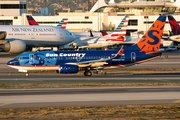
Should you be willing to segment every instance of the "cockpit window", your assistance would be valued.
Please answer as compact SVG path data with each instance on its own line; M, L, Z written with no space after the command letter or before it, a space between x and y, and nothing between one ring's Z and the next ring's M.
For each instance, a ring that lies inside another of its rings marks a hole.
M72 33L69 34L72 35Z
M15 59L19 60L23 59L23 57L16 57Z

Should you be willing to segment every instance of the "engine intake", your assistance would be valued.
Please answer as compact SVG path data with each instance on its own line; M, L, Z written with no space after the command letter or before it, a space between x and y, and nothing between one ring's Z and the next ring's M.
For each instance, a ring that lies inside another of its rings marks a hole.
M26 47L26 43L22 40L14 39L16 40L10 40L6 42L2 45L0 46L5 52L12 53L21 53L25 51Z

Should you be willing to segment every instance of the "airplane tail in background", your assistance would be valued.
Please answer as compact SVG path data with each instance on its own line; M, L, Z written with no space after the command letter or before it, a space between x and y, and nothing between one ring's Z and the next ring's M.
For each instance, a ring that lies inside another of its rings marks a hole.
M180 33L180 27L178 23L174 18L173 16L168 16L169 22L174 36L175 35L179 35Z
M66 29L66 25L67 25L68 18L63 18L59 24L58 23L57 27L62 27L60 28Z
M29 25L38 25L38 24L33 18L31 15L27 15L27 18Z
M116 37L121 36L125 37L126 35L127 28L129 20L129 16L125 16L114 32L111 34L111 37Z
M110 37L110 39L106 39L106 41L112 42L116 42L118 44L120 42L126 41L125 40L125 38L128 24L129 18L129 16L125 16L121 22L113 33L109 35Z
M102 36L104 36L108 35L106 31L104 30L99 31L101 32Z
M165 14L158 17L158 18L149 29L139 41L135 45L127 47L127 49L134 50L136 50L140 52L150 53L159 51L161 40L161 39L163 32L165 24L166 18Z

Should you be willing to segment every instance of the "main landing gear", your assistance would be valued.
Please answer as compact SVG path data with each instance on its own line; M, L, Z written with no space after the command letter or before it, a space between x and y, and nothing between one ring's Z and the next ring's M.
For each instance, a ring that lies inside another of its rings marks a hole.
M29 75L29 73L26 73L25 76L28 77Z
M89 71L85 71L84 74L86 76L91 76L92 74L92 72L88 70Z

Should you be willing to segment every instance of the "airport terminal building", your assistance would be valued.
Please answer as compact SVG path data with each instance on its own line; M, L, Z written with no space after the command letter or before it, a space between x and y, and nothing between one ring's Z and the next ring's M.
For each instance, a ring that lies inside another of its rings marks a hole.
M128 34L129 36L131 32L138 31L147 31L147 30L150 26L157 18L160 14L173 14L173 15L179 23L180 21L180 14L179 10L180 4L179 0L173 1L175 0L154 0L150 1L138 0L124 0L119 3L115 3L114 0L110 0L109 3L105 3L104 0L98 0L89 12L83 12L63 13L59 13L59 15L55 16L33 16L33 18L37 21L39 25L48 25L55 26L64 18L68 18L68 21L66 29L67 29L74 32L91 30L96 31L105 30L109 31L113 31L118 25L124 17L126 14L130 15L128 26L127 36ZM28 23L26 19L26 1L0 1L1 6L0 11L0 24L19 25L28 25ZM164 32L166 34L170 30L170 26L167 19L167 21Z

